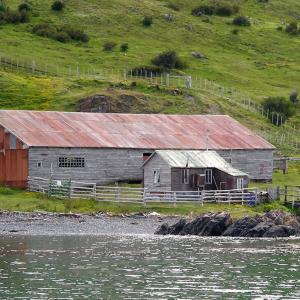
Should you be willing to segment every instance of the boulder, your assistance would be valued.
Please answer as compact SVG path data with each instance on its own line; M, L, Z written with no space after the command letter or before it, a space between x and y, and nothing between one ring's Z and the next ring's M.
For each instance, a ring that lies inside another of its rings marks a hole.
M253 237L257 238L264 237L286 237L300 235L300 224L298 218L286 212L272 211L262 216L250 217L245 217L237 221L233 222L230 214L224 212L222 213L210 213L201 215L191 221L187 221L186 219L180 219L178 222L171 226L164 224L159 227L155 233L164 235L168 234L173 235L187 235L210 236L220 236L243 237Z
M201 59L207 59L207 57L203 54L199 52L194 51L194 52L191 53L194 58Z

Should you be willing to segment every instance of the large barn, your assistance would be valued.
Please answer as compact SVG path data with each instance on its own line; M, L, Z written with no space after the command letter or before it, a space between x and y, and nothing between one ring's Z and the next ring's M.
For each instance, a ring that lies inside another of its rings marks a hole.
M272 180L274 146L252 132L230 117L225 115L173 115L151 114L127 114L31 111L17 111L1 110L0 115L0 182L12 186L26 188L28 176L48 178L52 176L58 179L68 179L105 184L118 181L141 181L143 176L142 164L155 150L214 150L235 168L248 174L251 179L267 181Z

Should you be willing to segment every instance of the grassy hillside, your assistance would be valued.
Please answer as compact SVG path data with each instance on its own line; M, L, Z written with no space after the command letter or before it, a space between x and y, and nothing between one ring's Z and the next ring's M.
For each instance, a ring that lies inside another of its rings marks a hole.
M192 16L191 10L205 1L201 0L112 0L65 0L66 8L61 12L51 11L52 0L28 0L32 8L30 22L23 24L0 24L0 56L29 63L33 61L44 68L69 69L74 72L78 64L81 70L96 69L128 69L145 65L151 65L151 59L160 52L170 49L176 50L186 63L188 67L180 72L212 80L227 87L237 89L259 102L266 96L288 96L291 90L300 88L300 55L298 50L300 35L293 36L276 28L297 19L296 11L300 10L300 2L296 0L271 0L267 3L260 3L256 0L241 0L229 1L239 6L240 10L237 15L245 15L251 18L252 25L248 27L238 27L231 24L234 16L226 17L215 16L203 17ZM141 83L133 87L128 83L119 86L120 80L82 79L72 79L65 77L34 76L14 69L0 67L0 108L13 109L78 110L78 102L90 95L99 94L109 97L112 111L178 113L227 113L258 132L263 131L273 135L279 130L259 115L222 98L205 92L183 90L175 96L171 88L155 88L152 84ZM75 42L63 43L31 33L32 26L44 22L52 26L61 26L68 25L85 31L89 36L89 42ZM103 51L104 42L114 42L118 44L112 52ZM145 28L142 23L144 15L153 16L153 25ZM298 152L287 145L279 145L282 152L288 154ZM16 9L22 0L10 0L6 2L12 10ZM208 59L196 59L191 54L194 50L204 54ZM129 44L129 51L123 54L119 48L121 43ZM170 22L163 17L169 13L175 19ZM298 121L300 109L293 119L295 125ZM176 11L170 8L170 3L174 4L180 9ZM238 34L233 34L233 29L238 29Z

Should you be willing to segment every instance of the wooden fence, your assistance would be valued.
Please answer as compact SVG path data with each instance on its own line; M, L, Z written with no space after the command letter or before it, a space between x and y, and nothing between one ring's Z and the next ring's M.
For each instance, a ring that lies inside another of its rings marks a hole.
M197 203L203 206L206 203L225 203L229 204L233 203L253 205L259 203L261 199L261 195L257 189L253 188L238 190L216 190L194 191L151 191L144 188L135 188L115 186L100 186L95 183L90 183L67 180L48 179L35 177L30 177L28 181L28 187L30 191L45 193L50 197L55 197L71 199L91 199L104 202L129 203L136 203L145 205L148 203L168 203L176 206L176 203Z
M299 207L300 209L300 185L296 186L288 186L286 185L283 193L280 194L284 196L284 200L285 204L289 204L292 205L293 209L295 207Z

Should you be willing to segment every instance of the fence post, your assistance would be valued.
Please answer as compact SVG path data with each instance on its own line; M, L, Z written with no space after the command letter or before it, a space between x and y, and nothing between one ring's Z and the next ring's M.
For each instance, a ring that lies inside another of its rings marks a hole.
M49 180L48 193L48 197L51 197L52 193L52 177L50 177Z
M146 203L146 188L143 188L143 200L142 198L143 202L143 206L144 206L148 205Z
M70 178L69 183L69 191L68 196L70 200L72 197L72 181Z
M97 200L97 189L96 182L93 186L93 199L96 200Z
M287 204L288 202L288 187L289 186L285 185L285 194L284 203Z
M202 190L201 193L201 205L203 208L204 204L205 190Z
M244 189L242 187L242 205L244 205Z
M36 65L35 61L33 59L32 64L31 68L32 66L32 73L35 73Z
M176 192L174 192L173 199L173 206L176 207Z

